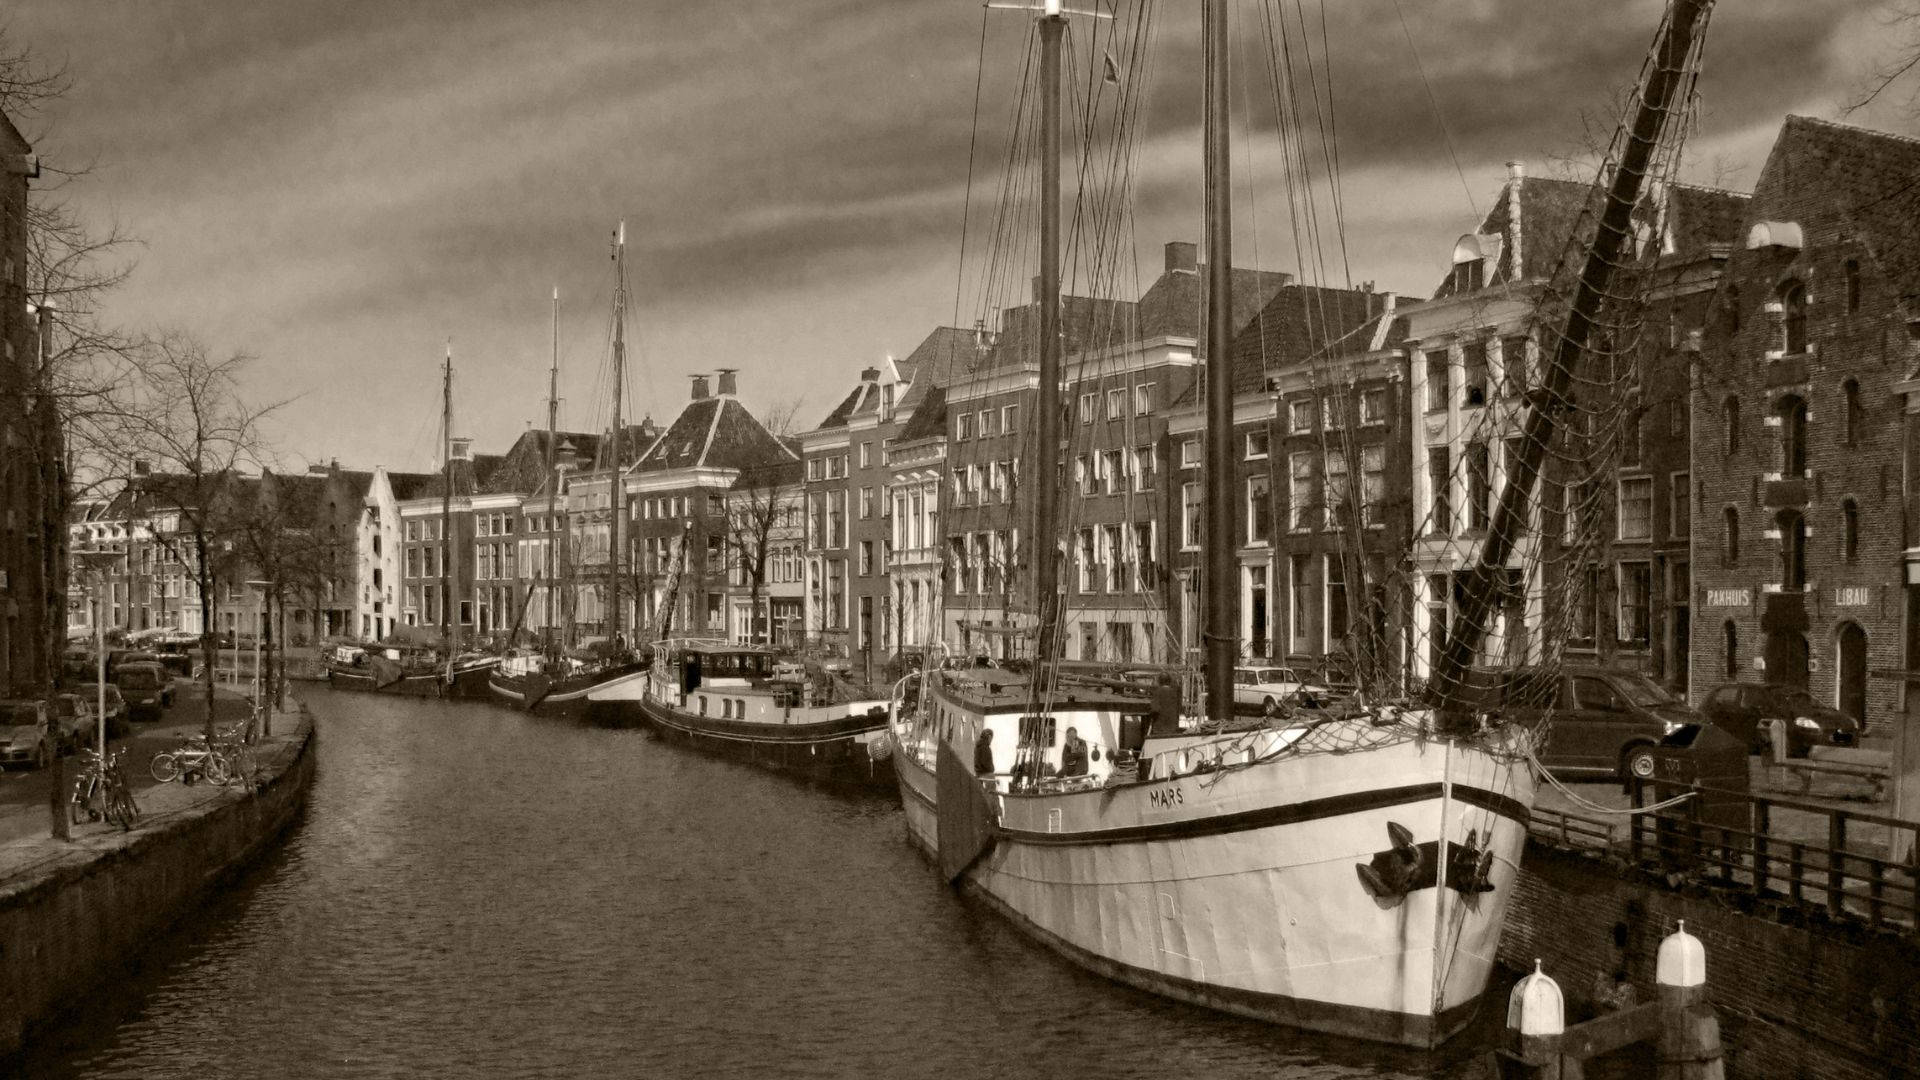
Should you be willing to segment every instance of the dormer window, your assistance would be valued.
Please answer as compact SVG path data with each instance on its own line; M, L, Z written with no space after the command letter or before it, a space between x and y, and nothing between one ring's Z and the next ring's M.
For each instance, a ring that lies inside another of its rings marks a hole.
M1788 356L1807 352L1807 298L1805 286L1797 281L1786 286L1781 293L1781 339L1783 352Z
M1462 236L1457 243L1453 255L1450 282L1451 291L1456 294L1479 290L1486 285L1485 267L1491 257L1497 255L1500 246L1498 237L1486 237L1470 233Z
M1452 276L1452 288L1455 293L1476 291L1484 287L1484 262L1478 258L1470 261L1454 264Z

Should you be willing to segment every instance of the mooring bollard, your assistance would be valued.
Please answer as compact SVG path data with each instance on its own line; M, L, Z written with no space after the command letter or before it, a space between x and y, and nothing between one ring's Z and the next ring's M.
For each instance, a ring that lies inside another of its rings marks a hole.
M1578 1060L1563 1057L1562 1046L1566 1030L1564 997L1557 983L1544 973L1541 962L1537 957L1535 971L1522 978L1511 991L1506 1023L1507 1047L1492 1054L1493 1072L1501 1080L1581 1080L1583 1073Z
M1704 948L1699 939L1687 933L1682 919L1674 932L1661 942L1656 961L1656 978L1661 1019L1658 1042L1660 1080L1720 1080L1725 1076L1717 1016L1706 998L1706 965Z
M1504 1046L1490 1054L1491 1072L1498 1080L1583 1080L1585 1060L1643 1041L1656 1044L1659 1080L1724 1080L1724 1070L1717 1018L1706 997L1705 949L1699 940L1686 932L1683 922L1661 943L1655 963L1659 1000L1612 1011L1569 1028L1565 1023L1564 999L1558 984L1544 972L1538 959L1535 971L1517 982L1510 996Z

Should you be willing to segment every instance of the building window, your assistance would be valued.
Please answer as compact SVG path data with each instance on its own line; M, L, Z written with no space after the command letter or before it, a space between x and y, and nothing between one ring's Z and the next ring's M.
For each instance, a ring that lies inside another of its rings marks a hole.
M1730 456L1738 452L1740 431L1740 406L1737 396L1729 395L1723 400L1723 413L1725 433L1725 453Z
M1341 645L1348 633L1347 601L1344 580L1344 567L1341 555L1327 555L1325 565L1326 625L1325 651L1331 653Z
M1731 618L1723 622L1723 656L1724 660L1723 675L1726 680L1736 680L1739 676L1738 647L1738 634L1736 624Z
M1310 434L1314 428L1315 401L1311 398L1299 398L1289 403L1289 430L1296 434Z
M1093 593L1098 580L1097 569L1096 533L1092 528L1082 528L1079 537L1077 566L1078 572L1078 591L1083 594Z
M1568 598L1570 603L1569 644L1577 643L1590 649L1596 640L1599 608L1598 601L1600 589L1600 569L1593 567L1587 567L1579 570L1572 596Z
M1203 507L1201 500L1199 485L1189 483L1182 486L1182 530L1181 541L1183 550L1194 550L1200 546Z
M963 412L958 415L956 422L956 441L966 441L972 437L974 421L974 417L972 413Z
M995 434L993 424L997 413L992 409L982 409L977 414L977 430L979 438L986 438ZM864 453L861 465L865 466Z
M1384 423L1387 419L1387 391L1383 388L1374 388L1361 391L1360 397L1360 421L1362 425Z
M1502 379L1504 391L1507 396L1521 396L1531 381L1528 347L1529 340L1524 334L1501 338Z
M1861 431L1861 407L1859 382L1853 378L1848 378L1843 383L1842 439L1845 446L1852 447L1857 445Z
M1295 553L1288 559L1290 603L1290 649L1294 652L1304 653L1311 649L1312 612L1315 589L1310 577L1310 556Z
M1361 491L1363 524L1368 525L1384 523L1385 449L1383 445L1375 444L1361 447L1362 486Z
M1092 424L1095 409L1096 395L1092 393L1083 393L1078 398L1079 417L1081 424Z
M1856 502L1852 499L1847 499L1842 502L1841 515L1841 554L1845 563L1852 564L1857 562L1859 534L1859 516Z
M1450 491L1450 457L1448 447L1433 447L1428 449L1428 477L1431 507L1428 517L1428 535L1450 535L1452 529Z
M1651 565L1645 562L1624 562L1619 565L1619 627L1621 643L1631 648L1644 649L1649 648L1651 627Z
M1689 473L1675 473L1670 476L1669 487L1671 506L1669 536L1678 539L1687 538L1690 534L1691 479Z
M1155 476L1155 466L1154 453L1151 446L1141 446L1133 449L1133 489L1138 492L1153 491Z
M1105 493L1111 495L1123 493L1125 487L1124 464L1123 452L1117 449L1104 451L1101 457Z
M873 572L873 540L863 540L859 542L858 557L858 575L867 576Z
M1134 403L1134 412L1136 416L1144 416L1152 414L1154 383L1143 383L1135 386L1133 391Z
M1126 392L1124 388L1112 388L1107 391L1106 398L1106 420L1120 420L1124 415L1126 400Z
M1313 525L1313 512L1316 502L1313 489L1312 454L1303 452L1291 455L1289 463L1289 529L1296 531L1306 530Z
M1426 411L1441 411L1447 409L1450 395L1448 353L1444 350L1426 353Z
M1091 455L1083 454L1077 456L1075 463L1075 481L1080 494L1089 497L1097 492L1098 483L1096 473L1095 459Z
M1134 591L1144 593L1154 591L1156 580L1154 531L1152 522L1135 522L1132 526L1133 535Z
M1618 539L1624 541L1643 541L1652 539L1653 481L1649 476L1621 477L1618 482Z
M1266 459L1269 455L1269 434L1263 430L1248 433L1245 437L1245 459L1250 460Z
M1844 263L1844 280L1846 311L1851 314L1859 310L1861 299L1861 283L1859 262L1849 259Z
M1468 481L1468 526L1470 530L1485 531L1489 526L1489 505L1491 497L1490 468L1490 455L1488 445L1484 442L1472 442L1467 447Z
M1463 344L1463 390L1466 406L1484 405L1487 399L1488 371L1488 345L1486 339L1477 339Z
M1345 412L1338 397L1330 394L1322 397L1320 403L1321 415L1325 428L1330 431L1337 431L1346 425Z
M1804 400L1796 395L1790 395L1781 399L1777 408L1780 425L1782 476L1786 478L1804 478L1806 471L1807 408Z
M1723 510L1723 566L1729 568L1738 567L1740 554L1739 513L1736 507L1728 506Z
M1018 432L1019 404L1009 404L1001 407L1000 414L1001 423L1000 430L1004 433L1011 433Z
M1268 542L1271 529L1271 506L1269 478L1264 475L1257 475L1247 479L1246 490L1247 503L1246 508L1247 536L1246 543L1251 544L1264 544Z
M1182 468L1198 468L1201 464L1201 445L1199 440L1190 438L1183 441L1181 445L1181 462Z
M861 469L871 468L871 451L872 443L863 441L859 446L858 460ZM982 428L982 435L986 434L984 422Z
M1324 488L1324 500L1327 510L1327 521L1330 526L1343 527L1350 524L1347 508L1347 491L1348 473L1345 455L1341 450L1329 449L1326 454L1323 478Z
M1786 286L1781 295L1782 310L1782 349L1788 356L1807 352L1807 299L1805 286L1797 281Z
M1804 520L1799 512L1789 509L1780 512L1775 519L1780 534L1781 584L1782 591L1799 591L1805 589L1806 579L1805 548L1806 542L1806 528Z
M1105 569L1105 592L1118 594L1126 588L1127 570L1124 564L1123 532L1120 524L1104 526L1102 534L1102 558Z

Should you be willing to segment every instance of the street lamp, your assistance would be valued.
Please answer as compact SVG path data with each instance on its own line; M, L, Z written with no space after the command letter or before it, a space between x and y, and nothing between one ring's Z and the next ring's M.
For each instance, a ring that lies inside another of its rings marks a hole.
M263 580L249 580L245 583L252 591L254 602L254 617L253 622L254 648L252 706L261 718L261 735L271 734L268 729L270 713L263 706L261 672L261 655L263 612L266 590L271 587L272 582Z
M72 549L70 556L89 572L90 620L93 624L96 659L96 745L102 769L105 765L108 721L106 706L107 655L104 643L103 594L107 570L124 555L122 551L110 548ZM65 776L60 757L57 752L54 757L54 772L51 778L52 790L50 799L55 835L62 838L68 837L66 810L61 804Z

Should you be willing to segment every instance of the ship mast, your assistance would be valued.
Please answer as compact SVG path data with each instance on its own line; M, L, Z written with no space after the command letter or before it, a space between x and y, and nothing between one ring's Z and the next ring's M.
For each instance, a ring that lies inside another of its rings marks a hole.
M1038 303L1040 308L1037 437L1040 448L1030 545L1035 567L1035 612L1037 624L1034 693L1041 692L1041 672L1050 669L1057 653L1059 615L1056 472L1061 442L1060 367L1060 79L1062 43L1065 21L1059 0L1046 0L1039 22L1041 41L1041 225Z
M622 407L625 363L624 323L627 299L624 257L624 221L621 221L615 235L613 257L616 264L615 300L613 339L613 399L609 487L612 518L610 527L609 574L609 643L617 643L621 633L620 574L622 547L622 521L625 512L621 479Z
M1532 391L1517 462L1503 489L1478 559L1468 574L1459 610L1455 615L1429 689L1430 702L1439 710L1444 728L1457 731L1471 726L1471 705L1463 691L1510 554L1528 517L1528 504L1562 412L1573 407L1574 371L1587 345L1613 277L1628 252L1631 218L1658 144L1663 140L1675 97L1688 82L1696 39L1712 6L1712 0L1675 0L1648 70L1643 93L1617 168L1613 173L1595 235L1540 387Z
M1206 410L1206 487L1204 663L1208 721L1221 725L1233 719L1233 671L1238 652L1239 596L1235 561L1236 511L1240 503L1231 490L1235 476L1232 441L1233 406L1230 367L1231 335L1231 221L1228 116L1227 0L1203 0L1205 212L1207 241Z
M548 425L545 464L549 494L549 511L547 524L551 525L553 513L559 506L559 478L556 465L557 449L558 294L557 285L552 289L552 329ZM546 576L545 636L548 649L552 648L555 625L555 602L557 582L556 562L557 550L564 537L564 531L561 538L555 538L547 545L544 571Z
M454 545L450 530L452 491L451 387L452 381L450 339L447 344L443 369L443 494L440 525L441 553L441 621L442 641L450 658L454 650L451 608L454 601L452 590L452 561Z

